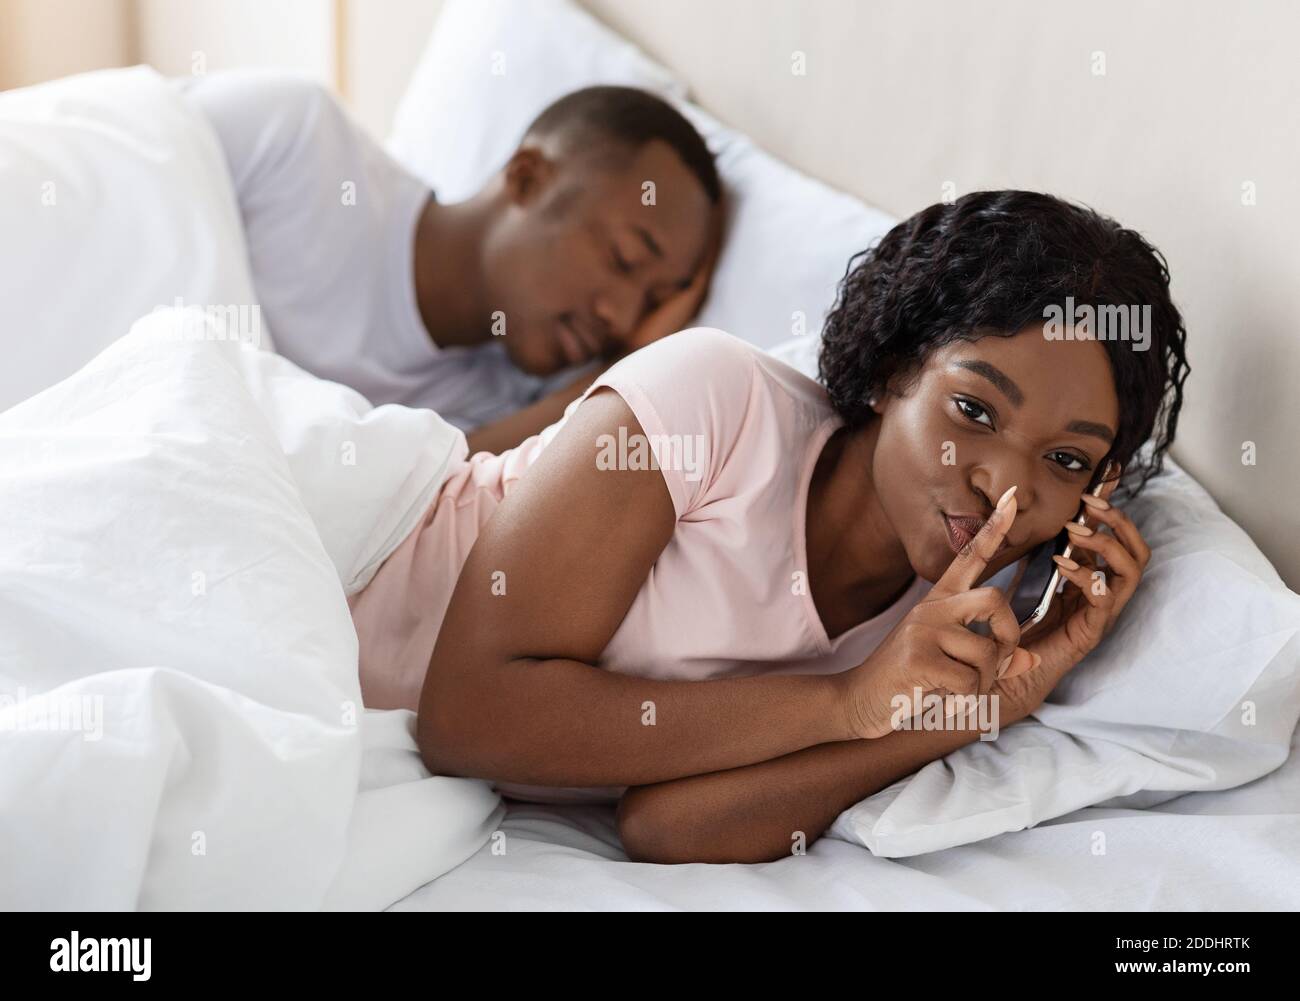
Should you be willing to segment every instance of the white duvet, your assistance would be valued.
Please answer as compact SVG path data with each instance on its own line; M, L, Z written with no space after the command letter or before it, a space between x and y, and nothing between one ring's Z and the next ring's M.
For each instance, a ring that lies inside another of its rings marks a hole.
M344 593L362 585L436 488L444 463L464 439L429 412L370 407L350 390L307 377L281 359L228 342L154 343L178 319L173 309L156 314L118 344L135 319L174 303L247 311L255 302L235 197L219 144L209 125L154 70L141 67L87 74L0 95L0 330L7 360L0 368L0 408L27 401L0 416L0 839L0 908L296 908L384 906L471 855L497 825L498 799L483 782L429 777L414 748L411 714L362 711L353 631Z
M475 853L502 814L497 796L481 781L428 776L414 748L411 713L370 713L361 708L356 642L344 590L359 587L428 503L450 458L465 451L463 436L430 412L370 405L345 387L313 379L279 357L231 342L175 340L177 311L150 315L79 373L0 416L0 761L0 904L9 908L297 908L385 906Z

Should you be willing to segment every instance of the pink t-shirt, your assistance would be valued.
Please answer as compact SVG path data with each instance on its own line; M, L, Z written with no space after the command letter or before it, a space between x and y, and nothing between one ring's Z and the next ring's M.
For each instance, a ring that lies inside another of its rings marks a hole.
M426 516L351 603L361 649L361 684L367 707L415 709L440 625L461 568L482 526L584 399L600 385L619 392L637 418L670 489L677 527L596 666L607 670L660 679L700 680L765 673L835 673L859 665L932 585L919 577L893 606L833 639L828 637L808 588L805 549L805 507L813 469L824 445L840 423L818 384L757 348L720 330L700 328L679 332L629 356L600 377L557 423L504 454L477 453L455 466ZM500 785L510 795L551 800L616 798L622 789L552 790ZM625 460L633 457L636 441L609 443Z

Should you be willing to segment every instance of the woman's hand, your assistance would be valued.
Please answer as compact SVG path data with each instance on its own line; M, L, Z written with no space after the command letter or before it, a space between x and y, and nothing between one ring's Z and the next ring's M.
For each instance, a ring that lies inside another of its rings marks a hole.
M1021 640L1024 648L1041 656L1041 665L1031 669L1022 666L1008 670L996 687L1009 723L1028 715L1038 708L1069 670L1081 661L1108 634L1138 586L1152 553L1132 519L1107 502L1119 481L1118 476L1102 489L1100 499L1084 494L1090 524L1081 531L1070 521L1074 560L1055 558L1061 573L1068 582L1043 621L1025 630ZM1104 558L1107 567L1098 566L1096 554Z
M877 738L897 729L899 704L922 711L926 695L984 696L993 691L1000 672L1021 674L1034 666L1034 657L1019 646L1020 629L1004 592L994 587L974 588L1015 519L1014 488L1003 497L993 515L921 602L914 606L862 665L844 673L850 730L859 738ZM965 628L974 621L988 622L992 636L982 636ZM952 716L961 705L954 700L945 715ZM915 690L921 689L921 700L914 700ZM904 707L905 719L914 715Z

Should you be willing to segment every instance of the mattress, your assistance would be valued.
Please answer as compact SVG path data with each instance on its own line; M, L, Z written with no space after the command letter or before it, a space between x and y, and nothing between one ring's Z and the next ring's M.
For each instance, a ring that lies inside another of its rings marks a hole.
M464 863L397 902L392 910L1154 910L1296 910L1300 904L1300 728L1287 761L1279 769L1251 783L1226 791L1189 793L1148 810L1090 807L1039 825L972 844L903 859L878 858L859 845L829 838L816 841L806 854L759 865L655 865L628 862L618 843L612 806L549 806L511 801L497 835Z

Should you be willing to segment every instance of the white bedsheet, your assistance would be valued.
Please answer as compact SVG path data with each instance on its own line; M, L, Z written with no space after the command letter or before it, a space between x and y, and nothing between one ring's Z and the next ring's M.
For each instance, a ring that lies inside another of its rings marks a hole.
M395 910L581 909L586 910L757 909L958 910L1292 910L1300 908L1300 733L1297 729L1289 761L1271 774L1233 790L1191 793L1150 809L1086 808L1026 830L903 860L878 858L861 846L826 837L813 844L807 855L760 865L661 866L628 862L617 841L611 807L547 806L510 802L499 833L466 862L393 906ZM1100 833L1105 838L1105 854L1093 854Z
M357 672L357 644L343 583L359 584L420 517L451 455L464 455L464 436L428 411L371 407L356 392L306 375L283 358L218 338L209 321L191 341L184 311L166 310L149 316L77 373L0 416L0 909L380 909L467 858L492 834L502 814L498 797L484 781L429 776L413 740L412 715L363 712Z

